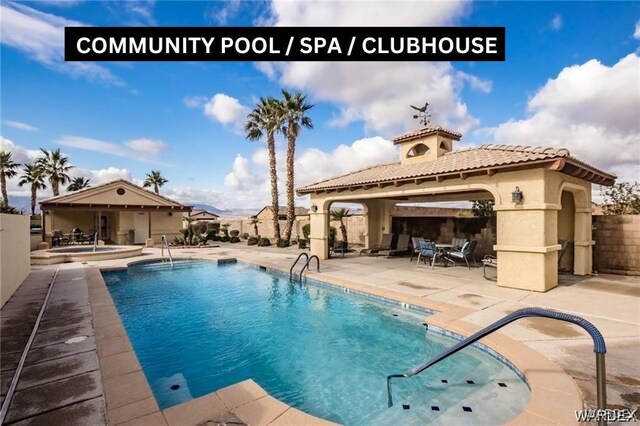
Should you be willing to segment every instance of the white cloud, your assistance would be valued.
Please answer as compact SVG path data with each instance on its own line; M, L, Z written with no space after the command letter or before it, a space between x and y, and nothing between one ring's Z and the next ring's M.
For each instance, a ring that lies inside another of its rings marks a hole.
M204 106L204 114L208 117L226 126L231 126L237 131L241 131L243 122L250 110L249 108L241 104L239 100L222 93L216 93Z
M261 182L253 173L250 167L248 160L239 154L234 159L232 172L226 175L224 181L224 186L233 190L242 190L250 188L253 188Z
M70 172L70 176L75 177L82 177L90 179L90 184L94 186L119 179L124 179L129 181L136 182L131 173L128 169L111 166L105 168L92 170L81 168L73 168Z
M580 65L573 65L562 70L555 79L550 79L528 102L529 117L521 120L512 120L491 129L484 129L497 143L566 147L575 156L607 171L620 174L620 180L640 180L640 159L638 148L640 144L640 98L638 94L640 90L640 57L634 53L623 58L610 67L594 59Z
M448 63L422 62L401 63L387 62L348 63L310 62L283 62L279 63L261 63L256 66L271 79L278 80L281 84L305 91L315 99L339 104L339 115L329 123L335 126L343 126L357 120L364 122L367 128L390 136L418 126L408 105L428 101L432 108L432 121L464 132L478 125L478 120L470 113L461 98L461 92L464 84L469 84L472 89L485 93L491 91L491 83L456 70ZM277 0L271 3L272 13L271 24L278 26L343 26L347 25L360 26L429 26L453 24L467 12L468 4L464 2L384 2L367 3L367 8L358 2L293 2Z
M635 28L634 35L633 35L635 39L640 39L640 20L636 23Z
M39 150L31 150L25 149L19 146L12 141L0 135L0 151L12 152L12 158L14 162L23 164L30 163L34 160L39 157L42 152Z
M153 155L157 155L169 149L168 145L162 141L154 139L143 138L131 140L126 142L125 145L134 150L139 152Z
M225 2L214 2L212 7L205 12L205 19L209 20L216 24L221 25L225 25L228 21L230 19L234 17L238 14L240 8L241 2L240 0L229 0Z
M155 19L153 15L153 11L155 4L155 0L126 0L128 1L118 3L123 7L125 12L129 13L132 17L134 23L141 24L139 23L146 24L155 25Z
M38 128L25 123L20 122L16 121L5 120L3 123L4 124L10 127L11 127L22 130L29 131L36 131L40 130Z
M204 96L188 96L183 99L183 103L189 108L200 108L204 106L208 99Z
M558 14L553 17L549 25L551 29L558 31L559 30L563 27L563 21L562 16Z
M127 151L122 146L107 142L95 139L78 136L66 135L55 141L56 144L63 146L98 152L120 156L127 156Z
M32 59L51 69L68 74L74 77L82 77L110 85L122 85L123 83L110 72L106 67L89 62L64 62L64 26L86 26L82 23L39 11L24 5L13 3L2 3L0 7L3 28L0 34L0 40L2 44L13 47L25 53Z

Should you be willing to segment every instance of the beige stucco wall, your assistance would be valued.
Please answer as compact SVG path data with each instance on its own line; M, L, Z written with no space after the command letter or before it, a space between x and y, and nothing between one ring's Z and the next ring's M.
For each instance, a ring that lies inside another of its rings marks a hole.
M593 234L596 243L593 254L594 262L594 268L600 272L634 275L640 275L640 215L632 215L610 216L595 216L593 222L594 227Z
M182 214L174 212L169 216L169 212L151 212L151 238L153 238L155 244L161 244L161 235L165 235L170 242L176 237L182 236L181 230L182 228Z
M30 259L29 216L23 215L18 215L0 214L0 306L4 305L28 275L30 270Z

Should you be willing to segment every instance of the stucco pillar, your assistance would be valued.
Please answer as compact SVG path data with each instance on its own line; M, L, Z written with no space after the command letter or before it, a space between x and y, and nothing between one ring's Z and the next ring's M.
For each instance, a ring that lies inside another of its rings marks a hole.
M328 242L329 228L329 203L325 208L323 205L324 203L317 201L312 197L311 202L319 207L316 212L310 211L310 249L311 255L315 255L322 260L329 258Z
M391 212L395 203L387 200L367 200L367 210L365 224L366 228L365 241L365 247L368 248L378 246L381 242L383 233L391 233Z
M560 206L548 206L554 208L514 208L497 210L497 245L493 247L497 251L498 265L497 283L499 286L544 292L557 286L558 280L557 259L560 246L557 242L557 211Z
M592 273L592 245L595 243L592 240L592 213L590 209L584 208L577 208L575 214L575 230L574 253L574 275L588 275Z

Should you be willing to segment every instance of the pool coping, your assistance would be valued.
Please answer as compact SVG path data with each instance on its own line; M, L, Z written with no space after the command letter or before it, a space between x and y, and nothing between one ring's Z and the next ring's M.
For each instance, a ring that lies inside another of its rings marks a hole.
M154 256L141 260L133 260L120 267L88 266L86 272L90 301L93 313L97 348L109 424L135 424L196 425L219 416L233 415L248 424L334 424L298 410L269 395L252 380L241 382L164 410L160 410L134 351L101 273L103 271L125 270L131 265L160 261L161 256ZM524 344L499 333L494 333L482 339L481 345L498 355L499 359L519 371L530 388L531 397L524 411L506 423L511 425L528 424L578 424L573 411L584 408L583 400L576 383L561 367ZM478 331L482 328L460 319L477 311L472 309L357 283L316 272L306 272L305 278L380 298L388 299L434 312L425 321L429 327L447 335L464 338ZM242 256L229 257L192 255L188 256L175 256L176 260L201 260L225 263L240 261L287 274L289 269L278 264ZM237 395L243 402L240 406L236 400L225 402L224 395Z

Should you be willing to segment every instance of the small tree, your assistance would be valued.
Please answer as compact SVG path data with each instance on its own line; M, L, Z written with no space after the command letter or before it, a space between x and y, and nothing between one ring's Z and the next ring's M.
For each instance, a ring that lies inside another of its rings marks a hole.
M605 215L640 214L640 182L621 182L606 188L601 187L601 193L603 197L603 211Z
M348 242L347 232L346 227L344 223L344 219L353 215L353 214L349 212L349 209L345 208L341 208L341 209L330 212L331 220L340 222L340 230L342 234L342 239L345 246Z
M257 236L259 235L258 230L258 225L260 222L257 218L253 218L250 223L254 228L255 236Z
M225 237L229 237L229 233L228 229L230 226L229 222L224 224L221 224L221 229Z
M495 211L493 209L495 202L492 200L474 200L472 206L472 211L475 216L484 217L490 217L495 215Z

